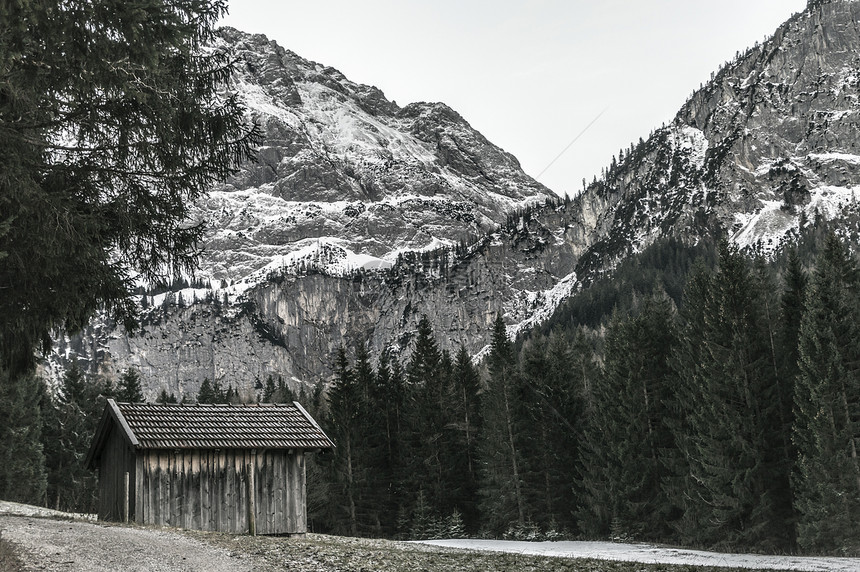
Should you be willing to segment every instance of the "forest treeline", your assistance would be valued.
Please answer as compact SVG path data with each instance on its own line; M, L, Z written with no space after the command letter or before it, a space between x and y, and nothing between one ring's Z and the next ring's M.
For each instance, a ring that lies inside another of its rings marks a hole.
M747 257L728 244L688 246L670 240L654 245L565 303L548 325L513 343L500 317L495 321L489 352L479 366L463 348L453 354L443 351L427 317L420 320L407 361L386 353L373 362L364 344L340 349L333 358L335 381L296 393L272 377L259 384L259 401L301 401L338 445L333 451L309 456L308 469L308 518L313 531L406 539L469 535L525 539L606 538L662 542L708 548L839 554L860 554L860 378L860 270L846 243L834 235L818 232L772 262ZM33 375L17 383L3 379L0 412L6 419L0 441L0 496L68 510L91 511L95 508L95 476L81 465L107 396L124 401L142 401L138 374L128 369L115 385L71 368L55 392ZM239 399L233 389L204 379L198 402L227 402ZM163 390L159 402L177 401Z
M418 538L462 534L515 538L581 537L655 541L720 549L839 554L860 554L860 378L860 298L857 260L835 235L818 239L816 253L805 267L795 249L770 264L744 255L726 243L694 257L677 243L658 246L619 273L627 273L635 286L614 280L594 285L590 297L611 303L606 320L573 320L563 307L554 327L515 345L508 339L502 319L495 322L489 354L479 368L462 349L453 356L440 349L426 318L420 321L411 355L405 364L384 354L374 366L362 344L336 355L336 378L327 395L307 404L339 446L332 454L314 459L310 517L317 529L344 534ZM649 260L668 271L648 278ZM677 301L668 293L681 280Z

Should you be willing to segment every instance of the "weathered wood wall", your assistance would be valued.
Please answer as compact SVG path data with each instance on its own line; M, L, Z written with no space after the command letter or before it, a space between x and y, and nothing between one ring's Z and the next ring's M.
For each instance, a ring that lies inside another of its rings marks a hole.
M130 521L135 513L135 484L134 479L136 467L134 451L116 428L112 425L99 462L99 519L110 521L124 521L127 516L123 513L126 509L125 496L125 472L129 471L128 512Z
M307 529L305 492L306 486L304 455L302 451L268 450L223 450L138 450L135 479L137 483L135 520L140 523L174 526L181 528L246 534L249 530L248 492L249 470L254 467L254 497L256 534L304 533Z

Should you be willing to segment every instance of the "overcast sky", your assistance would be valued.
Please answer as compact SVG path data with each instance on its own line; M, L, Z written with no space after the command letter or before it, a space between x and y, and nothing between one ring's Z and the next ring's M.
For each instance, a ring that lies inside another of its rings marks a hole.
M230 15L221 22L250 33L262 33L305 58L334 67L356 82L376 86L401 106L417 101L442 101L456 110L488 139L516 156L526 172L558 193L574 193L610 162L612 155L671 120L692 91L723 63L770 34L794 13L805 9L805 0L399 0L230 0ZM550 163L585 129L585 133L549 168Z

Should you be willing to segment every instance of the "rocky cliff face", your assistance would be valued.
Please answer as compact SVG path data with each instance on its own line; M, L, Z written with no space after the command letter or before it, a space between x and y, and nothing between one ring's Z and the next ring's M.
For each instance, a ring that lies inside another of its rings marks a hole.
M691 236L706 232L722 233L740 246L768 254L792 239L799 226L819 215L832 220L856 212L855 192L860 181L860 132L858 128L860 65L860 2L838 0L827 2L811 2L806 11L788 20L768 41L730 62L702 89L694 93L670 125L655 132L649 139L630 149L629 153L580 199L584 213L594 213L585 234L591 234L601 246L590 253L595 260L602 251L612 256L635 249L666 232Z
M671 122L612 162L606 176L569 203L548 200L549 192L523 173L515 159L488 142L443 104L413 104L400 109L377 89L348 82L339 72L302 59L263 38L226 29L223 40L233 45L243 62L237 78L240 91L267 134L259 159L197 206L198 217L210 222L201 274L212 280L213 288L147 297L143 331L134 336L103 326L60 344L50 363L55 368L77 355L110 374L130 366L139 367L152 397L163 387L178 393L195 393L204 376L251 392L270 373L300 384L329 378L335 348L365 341L375 356L385 347L406 354L419 317L428 314L443 347L454 350L461 343L476 354L487 344L490 322L501 312L513 334L547 317L560 301L594 271L610 268L618 259L667 234L695 239L705 233L721 233L744 247L770 252L789 240L800 225L816 216L838 218L856 212L855 190L860 184L858 112L860 89L860 1L816 2L778 29L772 39L729 62L707 86L695 93Z
M484 234L504 222L509 212L545 201L553 193L523 173L516 159L487 141L460 116L444 104L415 103L402 108L387 100L377 88L352 83L336 70L303 59L262 36L252 36L224 28L221 40L232 48L240 61L235 79L238 92L266 134L255 164L250 164L225 185L213 190L207 200L198 205L196 216L210 225L201 272L211 277L256 284L272 270L308 266L332 274L343 275L358 268L391 267L399 253L432 249Z
M443 347L454 351L461 344L478 353L487 343L491 324L499 312L512 322L512 330L548 317L551 310L578 285L573 269L579 253L564 232L569 215L562 205L528 221L528 214L463 250L404 255L392 269L333 276L318 272L277 274L236 296L236 287L220 288L208 302L206 289L190 289L152 297L140 331L133 336L102 326L59 344L57 354L69 358L77 355L110 376L132 366L140 370L149 398L154 398L162 387L178 395L197 392L205 376L251 395L269 375L282 376L295 386L330 378L335 350L341 345L351 349L357 342L367 343L376 356L384 347L406 358L421 315L428 315ZM59 370L63 360L53 359L52 368Z

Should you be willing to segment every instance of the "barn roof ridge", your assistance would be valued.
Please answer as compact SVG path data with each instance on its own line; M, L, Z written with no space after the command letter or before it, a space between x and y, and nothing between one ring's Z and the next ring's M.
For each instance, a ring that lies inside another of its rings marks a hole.
M99 456L111 427L116 426L128 444L135 449L290 449L313 450L333 448L334 444L319 425L298 402L279 404L170 404L117 402L109 398L87 457L87 465L93 464Z
M122 402L109 399L118 405L132 405L138 407L142 406L153 407L166 407L170 408L174 407L183 408L206 408L210 407L217 408L239 408L258 407L262 408L275 407L291 407L299 402L285 403L241 403L237 404L229 403L215 403L211 404L203 403L164 403L142 402Z

